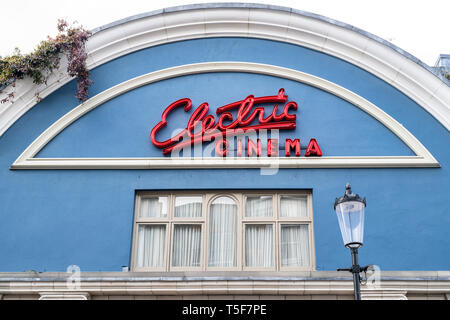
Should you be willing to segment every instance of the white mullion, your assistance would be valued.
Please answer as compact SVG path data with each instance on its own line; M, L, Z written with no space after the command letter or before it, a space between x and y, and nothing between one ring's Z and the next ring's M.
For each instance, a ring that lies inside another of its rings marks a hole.
M274 262L274 266L276 271L279 271L280 267L279 266L279 259L278 254L279 256L277 242L279 234L278 229L279 222L275 221L273 225L272 224L273 232L273 249L274 255L273 253Z
M279 222L281 215L281 198L279 193L278 192L274 194L274 201L275 203L274 214L276 222L275 223L275 229L277 234L274 236L275 250L275 265L276 271L279 271L281 267L281 229L278 233L278 229L282 227L281 226Z
M165 264L165 269L167 272L170 271L171 257L171 249L172 243L171 236L172 238L171 231L171 222L169 221L167 222L166 233L167 231L166 237L166 241L167 241L165 250L166 255L165 260L166 266Z
M202 217L201 240L201 252L201 260L200 262L201 266L201 270L206 271L207 267L208 251L206 250L209 250L207 233L209 232L209 228L208 224L209 220L209 214L208 202L206 194L202 194Z
M173 193L169 194L168 203L168 210L167 214L169 222L168 221L169 229L168 227L169 236L170 242L169 240L168 248L167 253L168 251L168 261L167 270L170 271L172 270L173 252L173 234L174 230L173 221L173 205L174 207L173 198Z
M309 226L309 234L310 248L309 246L310 254L310 264L309 268L312 270L316 270L316 257L315 252L314 233L314 229L313 208L313 203L312 190L307 196L308 204L308 208L310 220Z
M138 240L138 227L139 229L138 219L140 208L139 210L140 204L140 200L141 198L136 193L134 218L133 230L132 237L133 235L132 248L131 258L130 265L130 269L135 271L136 267L136 263Z
M204 195L205 209L205 227L206 241L204 249L205 251L205 258L204 260L205 270L209 269L210 248L210 207L212 202L211 200L214 196L214 194L207 193Z
M240 271L244 270L244 261L245 257L243 256L244 254L244 237L242 233L244 228L243 227L243 221L245 213L244 194L240 193L235 195L238 201L238 210L237 215L238 213L237 221L238 225L237 226L237 266Z
M273 217L277 222L280 218L280 214L279 212L280 204L279 195L278 193L274 193L273 196Z

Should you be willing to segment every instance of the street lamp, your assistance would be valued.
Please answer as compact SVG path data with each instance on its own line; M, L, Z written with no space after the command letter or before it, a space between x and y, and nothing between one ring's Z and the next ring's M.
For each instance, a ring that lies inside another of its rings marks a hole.
M348 271L353 274L354 290L355 300L361 300L360 285L360 273L367 270L368 267L360 267L358 263L358 249L363 245L364 223L364 212L366 205L366 199L352 193L351 186L347 182L345 195L335 200L334 206L337 216L343 240L345 246L351 250L352 258L352 269L338 269L338 271Z

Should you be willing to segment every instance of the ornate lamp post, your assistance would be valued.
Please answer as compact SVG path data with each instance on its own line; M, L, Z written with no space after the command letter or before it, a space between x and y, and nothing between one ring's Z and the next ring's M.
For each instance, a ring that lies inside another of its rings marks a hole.
M338 269L338 271L348 271L353 274L354 290L355 300L361 300L360 285L360 273L367 270L368 267L360 267L358 263L358 249L363 245L364 223L364 218L366 203L366 199L352 193L351 186L347 182L345 195L335 200L334 206L337 216L343 240L345 246L351 250L352 260L352 268L348 269Z

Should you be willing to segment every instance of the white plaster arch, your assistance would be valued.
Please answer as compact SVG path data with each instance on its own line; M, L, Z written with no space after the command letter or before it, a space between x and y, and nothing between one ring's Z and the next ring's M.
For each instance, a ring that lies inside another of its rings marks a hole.
M446 129L450 131L450 87L429 71L424 64L393 45L366 32L340 22L317 15L282 7L253 4L203 4L170 8L128 18L97 29L93 37L87 42L88 60L88 68L92 68L129 53L148 47L181 40L214 37L244 37L268 39L300 45L340 58L374 74L407 95L439 121ZM51 76L45 85L36 86L31 80L18 81L16 88L8 88L0 95L0 99L6 96L11 90L15 90L15 102L0 105L0 136L4 133L13 123L36 104L36 92L42 99L71 80L65 73L65 63L62 63L60 69Z
M37 138L19 157L11 167L13 169L159 169L196 168L241 168L256 167L305 168L392 167L439 167L438 163L427 149L404 127L381 109L355 93L327 80L299 71L272 65L244 62L229 62L225 61L190 64L164 69L146 74L129 80L103 91L72 110L58 120ZM268 75L291 80L307 84L328 92L345 100L367 113L380 122L402 140L417 155L413 156L342 157L300 158L199 158L50 158L33 158L36 154L56 136L68 126L84 115L106 102L124 93L149 84L163 80L187 75L207 73L214 72L241 72Z

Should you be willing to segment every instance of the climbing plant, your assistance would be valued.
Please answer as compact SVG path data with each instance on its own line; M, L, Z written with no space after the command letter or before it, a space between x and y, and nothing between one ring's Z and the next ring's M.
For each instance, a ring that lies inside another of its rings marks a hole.
M86 66L87 54L85 50L85 44L92 33L81 26L70 25L64 20L59 19L57 25L58 33L55 38L49 37L45 41L41 41L34 51L28 54L22 54L17 47L12 55L2 58L0 56L0 93L6 86L15 86L15 82L26 77L30 77L34 83L39 84L45 83L51 72L59 67L60 59L62 55L66 56L68 61L67 70L68 75L77 79L77 91L75 95L78 100L85 101L88 97L88 89L92 81L89 79L90 73ZM10 92L0 103L4 103L14 98L14 92Z

